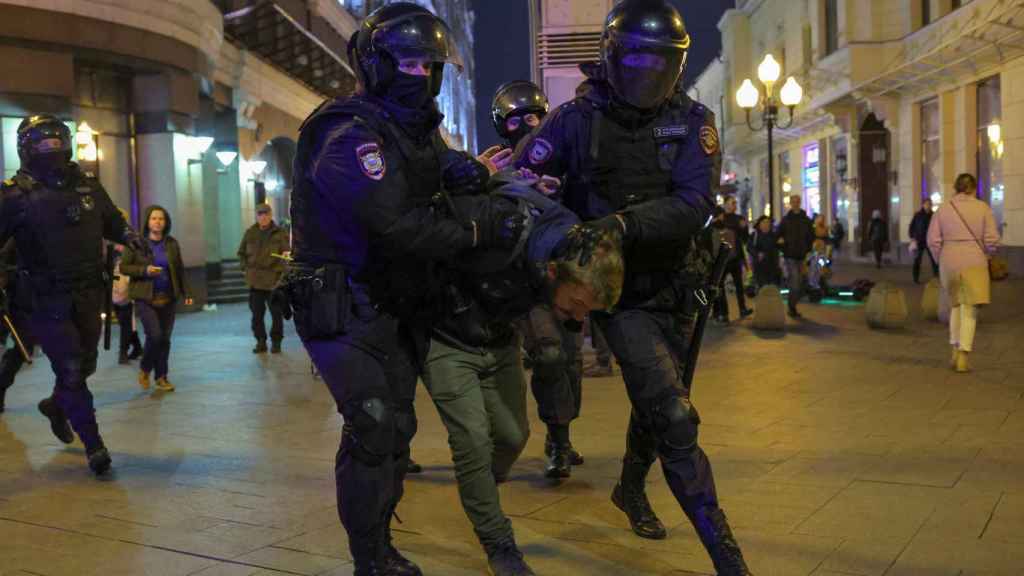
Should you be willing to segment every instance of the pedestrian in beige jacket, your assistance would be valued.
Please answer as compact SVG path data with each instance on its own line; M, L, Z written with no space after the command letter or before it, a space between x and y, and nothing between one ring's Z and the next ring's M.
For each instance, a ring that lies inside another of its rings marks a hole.
M964 173L956 178L954 197L940 208L931 221L928 232L928 245L932 254L939 258L941 282L951 302L950 325L950 342L952 346L952 365L957 372L969 371L968 357L972 350L976 329L978 307L989 304L991 300L988 261L998 246L1000 238L990 206L976 198L977 181L973 175Z

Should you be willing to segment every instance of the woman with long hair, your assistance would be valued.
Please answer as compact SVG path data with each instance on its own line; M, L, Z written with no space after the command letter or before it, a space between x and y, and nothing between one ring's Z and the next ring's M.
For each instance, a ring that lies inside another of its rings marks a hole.
M978 308L991 302L988 260L998 246L1000 237L991 208L976 197L977 181L973 175L965 173L958 176L955 182L955 194L948 203L942 205L931 221L928 232L928 247L939 260L941 282L951 302L950 325L950 342L952 346L952 367L958 372L969 372L968 356L972 352L976 329Z
M161 206L154 205L146 208L142 233L147 246L144 254L129 250L125 251L120 267L120 272L131 277L129 293L136 306L136 313L143 326L146 338L138 381L143 389L149 389L151 372L156 376L156 390L168 392L175 389L168 379L168 363L177 302L183 299L186 306L191 305L192 300L179 245L175 238L170 236L171 222L169 213Z

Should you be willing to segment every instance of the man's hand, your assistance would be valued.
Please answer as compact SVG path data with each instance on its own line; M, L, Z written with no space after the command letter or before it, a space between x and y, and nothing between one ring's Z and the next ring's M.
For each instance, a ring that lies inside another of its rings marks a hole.
M511 148L505 148L497 145L489 148L477 156L477 160L487 167L491 175L506 169L511 166L514 152Z
M443 155L442 162L443 173L442 178L444 188L453 196L474 194L484 192L491 173L488 167L468 154L455 151L448 151Z

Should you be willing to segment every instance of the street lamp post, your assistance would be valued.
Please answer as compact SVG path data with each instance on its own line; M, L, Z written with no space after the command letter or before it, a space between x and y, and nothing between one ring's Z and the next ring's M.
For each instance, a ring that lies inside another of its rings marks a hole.
M736 93L737 105L745 111L746 122L751 131L757 132L763 130L767 131L769 177L769 216L774 218L774 151L773 132L775 128L789 128L793 124L795 107L800 103L803 97L803 90L793 76L789 77L776 98L774 88L781 74L781 67L771 54L767 54L758 68L758 78L766 89L763 96L750 79L745 79ZM779 103L788 108L789 112L788 121L784 124L779 123ZM761 124L755 127L751 119L751 111L759 106L761 111Z

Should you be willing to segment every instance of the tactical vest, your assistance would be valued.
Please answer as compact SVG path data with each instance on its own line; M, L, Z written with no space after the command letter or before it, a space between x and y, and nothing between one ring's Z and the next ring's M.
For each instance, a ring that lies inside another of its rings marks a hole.
M576 100L581 116L576 128L576 154L568 159L569 164L565 198L565 205L586 220L595 219L644 201L667 196L671 193L671 177L677 158L686 139L690 137L687 119L693 101L681 96L675 97L652 122L638 129L625 128L606 116L600 91L595 90Z
M81 172L76 166L70 172L63 186L56 188L47 187L21 171L3 186L4 201L17 203L20 207L16 216L20 221L15 226L15 236L18 248L19 268L31 276L34 290L41 293L64 292L78 287L102 285L103 264L102 255L104 220L100 195L104 194L98 182L91 175Z

